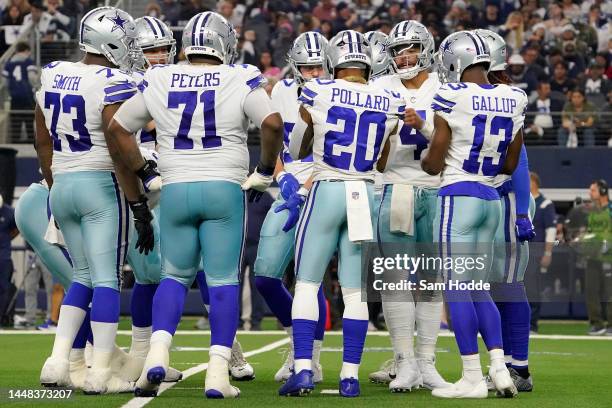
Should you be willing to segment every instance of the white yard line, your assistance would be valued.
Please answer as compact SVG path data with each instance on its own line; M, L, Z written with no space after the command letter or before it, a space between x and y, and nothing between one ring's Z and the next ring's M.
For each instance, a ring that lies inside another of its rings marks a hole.
M260 348L244 353L244 357L249 357L267 352L289 343L289 338L283 338L283 339L270 343ZM142 408L155 398L135 397L121 407L122 408ZM183 377L182 381L207 369L208 363L203 363L183 371ZM159 395L178 384L182 382L176 383L162 383L158 391L158 395ZM179 332L175 333L179 335Z

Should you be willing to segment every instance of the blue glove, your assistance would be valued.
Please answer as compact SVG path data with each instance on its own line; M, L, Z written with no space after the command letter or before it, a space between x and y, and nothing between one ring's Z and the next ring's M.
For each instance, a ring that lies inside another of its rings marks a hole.
M283 227L283 231L287 232L294 228L297 223L299 219L301 207L304 203L306 199L308 192L305 188L301 188L288 198L284 203L280 205L275 209L275 213L277 213L284 210L288 210L289 214L288 218L286 222Z
M297 192L300 187L300 184L296 178L296 177L289 173L283 171L277 175L276 179L280 189L281 194L284 200L288 200L293 194Z
M518 215L516 221L516 233L518 238L520 242L529 241L533 239L536 235L533 225L531 221L527 215Z

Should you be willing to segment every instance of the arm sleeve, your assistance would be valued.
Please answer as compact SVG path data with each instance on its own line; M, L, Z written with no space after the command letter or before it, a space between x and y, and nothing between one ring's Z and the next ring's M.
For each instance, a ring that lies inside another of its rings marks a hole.
M261 125L265 118L276 111L272 109L270 99L266 92L263 88L258 88L247 95L245 99L244 108L244 112L249 119L260 129Z
M512 184L514 189L516 200L516 215L522 214L527 215L529 211L530 193L530 181L527 152L524 144L521 149L518 166L517 167L512 175Z
M115 114L113 118L116 121L126 130L132 133L135 133L142 128L153 119L147 108L144 97L142 93L137 93L136 95L125 102L122 105Z

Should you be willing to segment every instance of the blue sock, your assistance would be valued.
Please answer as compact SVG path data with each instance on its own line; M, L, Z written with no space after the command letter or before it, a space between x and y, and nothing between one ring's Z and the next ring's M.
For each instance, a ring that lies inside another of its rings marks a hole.
M471 298L470 292L466 290L458 290L454 291L448 291L444 293L448 306L456 341L461 355L469 355L478 353L478 332L479 324L476 310Z
M73 282L67 292L62 303L64 305L68 305L80 308L87 311L89 309L89 305L92 300L93 294L93 289L90 288L77 282Z
M205 306L209 306L210 304L210 300L206 278L205 274L203 271L199 271L196 275L196 280L200 291L201 297Z
M238 324L239 312L238 300L239 290L239 284L211 287L208 290L210 297L210 310L209 319L211 331L211 346L218 345L231 348L235 337Z
M143 284L135 283L132 291L131 304L132 325L138 327L150 327L152 324L152 308L153 300L158 284Z
M312 359L313 353L313 347L314 335L317 323L316 321L304 319L292 319L293 329L294 353L294 359Z
M343 362L355 364L360 364L367 332L368 324L368 320L362 320L343 318Z
M167 331L173 336L179 323L182 315L187 288L177 281L170 278L166 278L161 281L153 299L153 305L152 330L153 332L161 330Z
M322 285L321 285L318 292L317 296L319 311L319 317L315 331L315 335L314 340L323 340L325 331L326 320L327 316L327 306L326 299L324 294Z
M509 319L508 314L508 309L506 306L508 301L505 297L504 292L504 286L508 285L505 283L492 283L490 293L495 303L500 315L501 323L503 347L505 356L513 355L512 354ZM508 361L505 365L509 366Z
M91 335L91 341L93 345L93 337L91 333L90 320L90 310L88 310L81 326L74 340L72 348L77 349L81 349L85 348L87 340Z
M117 323L119 319L120 305L120 294L118 290L107 287L96 287L93 291L91 314L91 322L113 323Z
M471 293L478 321L478 327L488 351L495 348L503 348L503 343L502 339L500 314L488 291L473 290Z
M255 285L270 309L284 327L290 327L292 323L291 318L291 311L293 299L291 295L280 279L263 276L255 276Z
M507 290L511 292L513 301L506 304L506 308L508 311L508 319L512 350L512 354L513 360L522 361L527 361L529 352L529 339L530 327L531 311L523 282L508 285Z

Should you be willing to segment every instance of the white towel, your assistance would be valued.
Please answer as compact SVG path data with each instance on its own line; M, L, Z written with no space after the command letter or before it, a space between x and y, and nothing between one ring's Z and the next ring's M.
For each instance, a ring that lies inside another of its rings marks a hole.
M414 190L412 185L398 184L394 184L391 198L390 213L390 231L403 233L410 236L414 236Z
M345 181L347 218L349 236L349 240L353 242L367 241L373 239L373 230L371 220L371 215L367 189L365 181Z
M53 215L51 215L47 229L45 233L44 239L48 242L53 245L57 245L63 247L67 247L61 230L56 227L55 222Z

